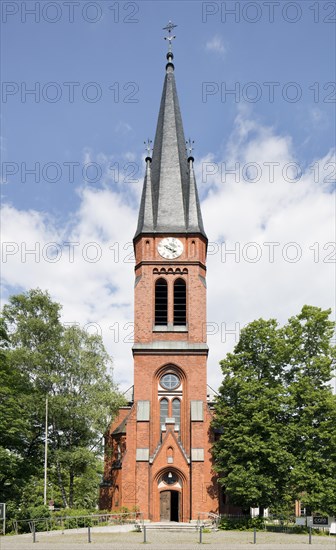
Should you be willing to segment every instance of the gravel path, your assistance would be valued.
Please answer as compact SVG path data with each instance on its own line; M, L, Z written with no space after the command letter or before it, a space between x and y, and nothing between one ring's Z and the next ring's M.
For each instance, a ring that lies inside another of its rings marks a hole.
M32 543L32 535L7 536L0 538L0 550L79 550L81 546L94 550L142 550L146 547L155 550L176 550L180 549L193 550L200 550L199 533L195 531L179 532L147 530L147 544L143 545L143 533L136 532L122 533L109 533L95 532L93 527L91 535L92 543L88 546L87 530L66 531L64 535L60 533L37 533L36 537L37 543ZM257 544L253 545L253 532L224 532L203 533L203 546L205 550L221 549L226 550L250 550L254 548L262 550L336 550L336 538L332 536L312 536L312 545L309 545L308 535L297 535L281 533L273 533L257 532Z

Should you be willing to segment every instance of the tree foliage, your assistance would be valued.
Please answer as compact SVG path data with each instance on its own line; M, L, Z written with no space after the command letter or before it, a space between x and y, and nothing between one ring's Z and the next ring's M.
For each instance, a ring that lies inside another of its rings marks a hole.
M40 495L40 502L43 495L43 470L46 398L48 398L48 479L48 499L58 499L58 504L65 506L83 505L85 500L92 506L97 497L97 490L101 468L102 436L122 401L111 375L111 361L99 336L89 334L76 326L65 327L60 320L61 306L52 301L48 293L38 289L12 296L3 309L3 320L0 333L2 337L0 410L1 426L0 454L6 467L1 473L3 490L0 499L27 500L31 494ZM23 468L23 479L19 473Z
M336 440L335 432L336 418L336 402L329 383L332 377L335 351L330 342L333 331L333 323L328 320L330 312L310 306L304 306L300 314L290 319L284 327L279 327L274 319L267 321L260 319L251 323L242 330L240 339L234 350L221 364L224 378L217 399L214 425L221 434L214 447L215 464L222 484L230 496L230 501L245 508L253 506L284 508L297 499L317 510L328 512L336 511L336 468L335 464Z
M0 465L0 496L1 502L8 502L14 494L18 494L26 476L32 474L35 470L34 459L31 463L24 458L34 457L34 444L36 436L30 413L33 405L32 393L27 376L10 363L9 356L10 341L4 319L0 319Z

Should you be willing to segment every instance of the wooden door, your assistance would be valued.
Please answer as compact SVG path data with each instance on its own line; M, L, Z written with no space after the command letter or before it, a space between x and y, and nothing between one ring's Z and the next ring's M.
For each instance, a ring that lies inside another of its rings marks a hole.
M171 513L171 492L169 491L162 491L160 494L160 521L170 521Z

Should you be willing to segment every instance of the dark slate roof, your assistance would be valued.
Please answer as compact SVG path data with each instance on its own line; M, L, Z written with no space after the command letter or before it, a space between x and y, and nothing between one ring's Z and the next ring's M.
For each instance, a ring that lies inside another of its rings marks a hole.
M170 61L167 65L154 143L152 162L147 157L146 162L146 171L139 214L137 230L135 236L145 233L200 233L206 237L203 225L196 183L191 160L187 160L185 138L175 82L174 66Z
M112 435L125 434L126 432L126 426L129 415L127 415L124 419L112 433Z

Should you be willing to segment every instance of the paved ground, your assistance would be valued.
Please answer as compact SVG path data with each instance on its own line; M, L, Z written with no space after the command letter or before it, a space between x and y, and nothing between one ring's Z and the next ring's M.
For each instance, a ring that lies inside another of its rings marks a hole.
M66 531L64 535L58 532L46 533L37 533L36 539L37 543L32 543L32 535L7 536L0 538L0 550L79 550L81 546L94 550L142 550L146 547L155 550L200 550L199 535L197 531L179 532L147 530L147 545L143 545L143 533L136 532L122 533L107 533L97 532L92 528L92 543L88 545L87 530ZM203 548L210 550L251 550L255 548L262 550L336 550L336 538L332 536L312 536L312 545L309 545L308 535L290 535L282 533L271 533L257 532L257 544L253 545L253 532L224 532L203 533Z

